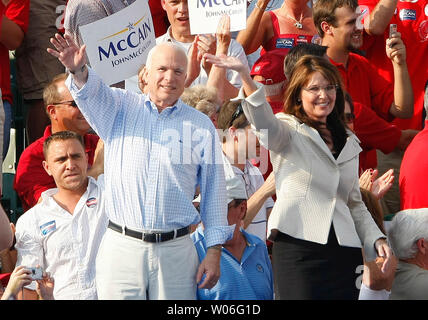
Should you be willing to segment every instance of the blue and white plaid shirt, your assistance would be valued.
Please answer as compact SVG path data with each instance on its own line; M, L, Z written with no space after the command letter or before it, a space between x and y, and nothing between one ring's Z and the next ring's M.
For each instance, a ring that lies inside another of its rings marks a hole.
M89 68L88 82L79 90L70 75L66 84L85 118L105 144L105 193L107 216L114 222L132 229L149 231L168 231L198 223L201 219L205 227L208 246L223 243L232 236L233 228L227 224L226 190L221 148L216 130L209 118L200 112L184 104L180 99L172 106L165 109L160 113L148 96L114 88L109 87ZM192 202L198 184L203 201L200 205L200 216Z

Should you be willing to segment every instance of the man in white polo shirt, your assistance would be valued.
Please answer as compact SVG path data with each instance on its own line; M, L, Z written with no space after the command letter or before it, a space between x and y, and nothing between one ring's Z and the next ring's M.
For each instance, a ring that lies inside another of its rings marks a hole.
M53 134L45 140L44 145L45 160L42 167L54 178L57 188L47 190L41 194L42 201L24 214L18 219L16 230L16 248L18 252L17 266L34 267L40 265L44 271L49 272L55 281L54 294L54 299L97 299L95 280L95 260L102 237L107 227L107 219L105 214L103 194L104 190L103 174L96 179L87 176L87 157L81 136L69 131L62 131Z

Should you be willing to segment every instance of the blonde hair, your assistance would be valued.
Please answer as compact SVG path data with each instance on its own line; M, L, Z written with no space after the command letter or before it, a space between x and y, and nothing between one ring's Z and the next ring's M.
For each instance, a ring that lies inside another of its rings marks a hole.
M59 82L63 82L67 79L68 75L68 74L64 73L61 73L54 77L50 83L44 88L43 94L43 98L45 106L61 101L62 98L58 92L58 84Z
M219 101L218 100L217 90L213 88L210 88L204 85L196 85L185 89L181 97L181 100L188 105L194 108L210 117L216 113L218 108Z

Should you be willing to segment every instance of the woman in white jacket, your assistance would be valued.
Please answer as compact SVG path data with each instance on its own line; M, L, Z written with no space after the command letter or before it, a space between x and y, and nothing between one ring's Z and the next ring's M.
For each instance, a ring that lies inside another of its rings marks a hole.
M358 291L355 284L356 277L355 268L362 263L361 248L363 244L367 262L373 260L377 255L392 255L384 235L379 229L362 201L359 187L358 168L359 140L346 126L344 120L344 97L340 75L335 67L322 57L306 56L299 59L289 80L288 87L284 95L284 112L274 115L265 98L263 86L254 82L246 69L233 57L205 55L206 59L217 66L239 71L244 84L236 99L241 100L245 114L255 130L268 129L256 132L262 145L269 149L275 176L277 199L268 222L268 238L273 241L273 260L275 295L276 299L358 299Z

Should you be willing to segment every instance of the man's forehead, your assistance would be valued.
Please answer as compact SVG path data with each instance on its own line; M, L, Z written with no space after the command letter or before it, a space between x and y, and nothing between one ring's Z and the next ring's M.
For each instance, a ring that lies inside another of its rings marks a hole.
M173 64L179 67L185 68L187 61L187 57L184 51L178 48L173 47L165 44L166 45L161 45L153 52L153 56L152 63L158 65L169 65Z
M164 3L173 4L183 3L187 4L188 1L186 0L163 0L166 2Z
M348 6L344 6L335 9L335 16L338 22L341 21L345 22L345 23L349 21L356 20L359 15L355 10Z
M85 152L84 148L80 142L75 139L69 139L65 140L55 140L50 143L48 149L48 155L52 154L53 155L65 154L70 153L74 154L79 153L85 153Z

